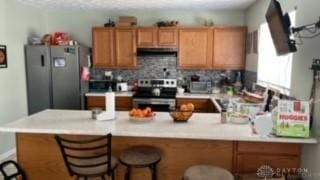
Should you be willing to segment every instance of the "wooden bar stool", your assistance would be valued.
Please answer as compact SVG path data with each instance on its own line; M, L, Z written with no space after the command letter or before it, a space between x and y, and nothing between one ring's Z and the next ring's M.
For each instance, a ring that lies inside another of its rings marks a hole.
M78 179L82 179L86 180L90 178L99 178L105 180L105 176L109 176L113 180L116 178L114 172L117 167L118 161L116 157L112 156L111 151L111 143L112 135L108 133L108 135L96 138L95 137L88 140L76 140L68 139L56 135L55 138L60 148L64 162L69 172L70 176L74 176Z
M219 167L208 165L195 165L197 166L192 166L187 169L184 175L183 180L234 180L234 178L232 174L228 171L225 169Z
M157 149L153 148L154 147L142 146L136 146L131 148L130 148L125 151L121 154L119 159L120 163L126 166L127 170L125 176L125 180L130 180L131 178L131 172L132 168L150 168L152 176L152 180L157 180L157 165L161 160L161 156Z
M27 180L26 174L25 173L21 168L15 161L10 160L5 162L4 162L0 164L0 171L4 179L5 180L19 179L20 180ZM12 169L14 170L6 169L10 167L10 166L14 168Z

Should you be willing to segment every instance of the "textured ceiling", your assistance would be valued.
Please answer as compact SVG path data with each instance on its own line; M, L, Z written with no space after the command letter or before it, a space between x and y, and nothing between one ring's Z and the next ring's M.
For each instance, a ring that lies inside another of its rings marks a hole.
M127 10L186 10L201 9L224 10L244 10L257 0L18 0L19 2L30 5L53 10L106 10L110 11Z

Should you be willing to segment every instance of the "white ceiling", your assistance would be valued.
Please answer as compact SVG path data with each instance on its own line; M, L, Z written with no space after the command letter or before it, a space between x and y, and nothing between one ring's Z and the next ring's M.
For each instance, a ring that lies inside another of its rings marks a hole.
M257 0L18 0L19 2L30 5L53 10L105 10L109 11L128 10L189 10L200 9L223 10L244 10Z

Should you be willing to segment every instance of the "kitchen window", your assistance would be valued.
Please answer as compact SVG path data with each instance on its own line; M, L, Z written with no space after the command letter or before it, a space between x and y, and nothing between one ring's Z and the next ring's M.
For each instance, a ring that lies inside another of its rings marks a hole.
M260 26L259 33L259 44L258 67L258 84L266 87L270 87L279 89L282 93L286 94L290 94L291 82L292 64L292 60L293 54L291 53L286 55L280 56L277 55L271 36L268 25L269 24L265 23ZM295 25L295 12L289 13L293 26Z

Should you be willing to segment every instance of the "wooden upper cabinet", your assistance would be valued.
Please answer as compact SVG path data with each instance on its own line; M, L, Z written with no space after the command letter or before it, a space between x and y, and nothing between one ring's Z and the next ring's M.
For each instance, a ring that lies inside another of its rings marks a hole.
M177 28L159 28L158 31L158 46L163 47L177 47L178 45L178 32Z
M182 69L210 69L212 66L212 34L213 36L212 30L211 30L207 28L182 28L180 29L179 30L179 67Z
M137 41L138 47L142 48L145 47L156 47L157 45L157 28L152 28L154 27L147 28L148 27L144 28L138 28L137 32L138 36Z
M213 68L216 69L244 69L245 67L246 51L246 42L247 28L245 27L224 27L222 28L215 28L213 31L214 35L213 52Z
M116 67L119 68L129 69L136 68L137 61L136 50L137 52L136 43L136 28L132 28L128 27L130 28L115 28L115 46L116 58L115 63L116 61Z
M114 59L115 61L114 52L114 30L111 28L93 28L92 34L93 42L93 66L96 68L110 68L114 66Z

